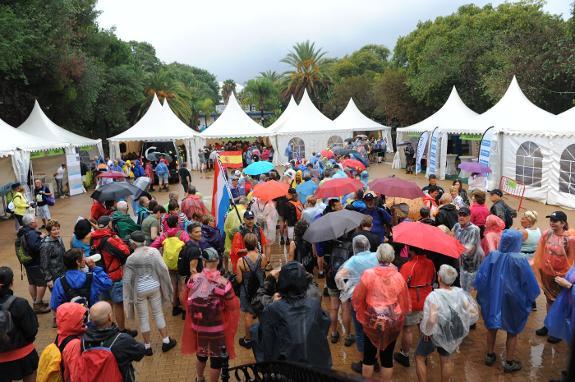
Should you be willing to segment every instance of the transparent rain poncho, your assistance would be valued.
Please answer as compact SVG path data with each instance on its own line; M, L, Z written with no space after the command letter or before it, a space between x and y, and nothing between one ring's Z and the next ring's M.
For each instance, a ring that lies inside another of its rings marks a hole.
M353 256L345 262L335 276L335 281L337 286L340 291L340 301L345 302L352 298L355 287L359 283L362 273L366 270L374 267L379 264L376 253L368 252L362 252Z
M469 333L469 327L473 324L477 322L479 314L478 306L474 299L466 292L460 288L452 287L450 290L446 289L438 289L434 291L426 298L424 306L423 318L420 324L421 331L424 335L429 336L435 345L444 349L449 353L453 353L459 346L463 340Z

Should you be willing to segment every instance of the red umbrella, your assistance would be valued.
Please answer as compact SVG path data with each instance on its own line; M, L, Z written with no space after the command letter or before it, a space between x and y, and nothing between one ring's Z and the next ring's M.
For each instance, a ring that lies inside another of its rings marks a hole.
M105 171L107 172L102 172L97 175L97 178L105 178L118 179L122 179L126 178L126 175L124 173L117 171Z
M326 181L321 185L317 188L315 195L320 198L335 197L341 196L358 191L358 190L363 188L363 184L358 180L350 178L339 178Z
M390 177L386 178L378 179L371 181L368 185L370 190L374 191L387 197L398 197L408 199L416 199L424 196L424 194L416 183L395 177Z
M403 222L392 228L394 242L404 244L426 250L434 252L457 259L464 252L465 248L457 239L445 233L439 228L419 222Z
M354 159L348 159L344 160L340 163L345 167L346 167L358 170L358 171L362 171L366 169L365 165L359 161Z
M329 150L323 150L319 153L324 157L330 159L334 158L335 156L333 152Z
M275 199L279 197L286 196L289 188L288 184L278 182L273 180L258 184L253 188L253 196L261 200L265 201L269 201Z

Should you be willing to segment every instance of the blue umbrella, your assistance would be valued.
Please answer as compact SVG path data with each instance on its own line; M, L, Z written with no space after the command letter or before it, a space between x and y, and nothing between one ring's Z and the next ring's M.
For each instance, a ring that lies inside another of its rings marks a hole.
M258 175L262 174L267 173L274 169L274 165L270 162L266 161L257 161L259 162L254 162L246 167L243 172L248 175Z
M307 199L308 196L313 195L318 187L312 180L309 180L301 184L296 187L296 191L298 195L298 199L303 203L305 203Z

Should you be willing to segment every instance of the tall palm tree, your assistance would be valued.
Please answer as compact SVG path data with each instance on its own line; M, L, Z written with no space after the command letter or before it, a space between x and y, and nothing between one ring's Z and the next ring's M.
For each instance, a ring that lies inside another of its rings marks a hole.
M282 74L279 73L273 70L268 70L260 73L258 77L259 78L266 79L270 81L274 84L276 84L280 82L283 78Z
M323 71L323 66L326 60L324 57L327 54L320 48L316 48L315 43L308 41L297 43L292 47L292 51L287 54L281 61L291 66L292 70L287 72L287 85L284 96L294 95L298 99L303 93L305 88L312 97L317 98L320 92L326 88L328 81L327 77Z
M170 75L168 71L161 70L149 78L148 83L144 90L146 97L140 108L140 117L146 112L155 94L161 102L169 101L169 104L175 114L188 125L192 115L192 105L193 95L191 89L181 82L173 79Z
M232 93L235 93L236 88L236 84L234 80L230 79L228 79L223 82L221 92L224 103L225 104L227 104L229 98Z
M249 99L252 103L257 104L261 114L260 115L261 121L263 124L264 116L264 112L266 104L266 101L272 97L276 91L273 82L266 78L258 78L249 81L243 91L247 95Z

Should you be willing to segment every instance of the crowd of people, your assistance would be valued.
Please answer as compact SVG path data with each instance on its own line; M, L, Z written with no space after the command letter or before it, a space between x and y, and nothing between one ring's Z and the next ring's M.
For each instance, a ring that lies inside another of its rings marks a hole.
M572 285L575 281L575 233L569 229L565 212L557 211L547 216L550 228L542 232L536 226L538 213L525 210L520 217L504 200L502 191L467 190L459 179L446 191L430 176L416 224L431 225L460 241L462 249L458 260L394 241L393 227L416 220L406 204L389 206L385 196L368 189L368 172L342 165L347 156L315 154L308 159L292 159L281 174L276 170L256 176L247 176L240 170L230 172L228 185L233 202L220 231L189 177L183 200L172 191L165 206L145 195L136 200L134 212L128 200L93 201L90 218L77 220L70 243L63 243L60 223L40 209L43 227L25 205L14 211L21 226L16 238L16 253L26 273L32 305L13 294L14 271L0 266L0 374L5 380L44 381L49 370L60 373L65 381L136 380L132 363L155 354L151 338L150 312L161 339L161 352L173 350L180 338L182 354L196 354L196 381L217 381L227 360L235 357L235 343L241 320L244 329L238 345L253 351L255 361L293 361L323 370L333 367L330 345L342 341L346 347L356 346L361 357L350 365L352 370L368 378L378 371L383 382L392 380L394 364L415 368L420 381L428 380L427 360L436 350L440 356L441 380L450 380L454 372L453 355L482 316L487 332L484 364L489 368L497 363L496 335L499 330L507 332L502 370L508 374L522 369L516 350L517 340L535 306L541 288L547 301L545 326L536 331L550 342L571 341L574 333ZM364 215L356 229L330 239L306 241L306 231L347 209ZM317 188L336 178L356 178L364 187L340 197L317 198ZM34 347L39 314L51 314L59 337L39 355ZM285 184L287 192L270 200L253 196L254 188L271 181ZM245 160L264 160L265 147L230 143L213 149L242 150ZM171 315L184 319L183 332L176 334L167 327L165 305L171 305ZM279 263L272 261L277 244L283 248ZM202 151L207 169L211 154L209 149ZM133 319L139 330L127 327L127 319ZM322 309L322 299L328 299L329 311Z

